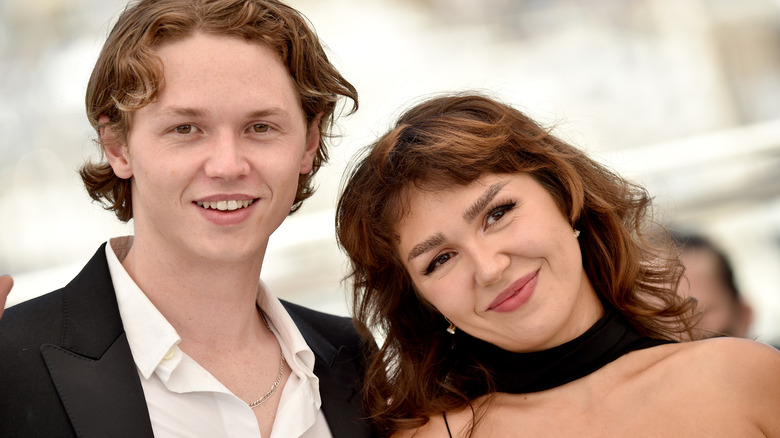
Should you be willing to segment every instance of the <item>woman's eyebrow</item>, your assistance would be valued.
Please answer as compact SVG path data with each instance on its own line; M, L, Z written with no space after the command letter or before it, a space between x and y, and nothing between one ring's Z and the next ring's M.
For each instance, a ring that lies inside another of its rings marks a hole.
M422 242L414 246L411 250L408 256L407 262L429 251L438 245L442 244L445 240L443 233L436 233L426 239Z
M471 223L477 216L495 197L498 193L509 181L501 181L493 184L485 190L475 202L464 212L463 217L466 222Z

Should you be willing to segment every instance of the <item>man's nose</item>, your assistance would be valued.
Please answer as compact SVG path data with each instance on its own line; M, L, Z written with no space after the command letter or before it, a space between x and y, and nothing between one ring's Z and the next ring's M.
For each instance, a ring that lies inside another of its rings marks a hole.
M208 177L227 179L234 179L248 174L250 166L245 154L241 139L234 134L230 133L223 133L214 138L209 150L209 157L204 168Z

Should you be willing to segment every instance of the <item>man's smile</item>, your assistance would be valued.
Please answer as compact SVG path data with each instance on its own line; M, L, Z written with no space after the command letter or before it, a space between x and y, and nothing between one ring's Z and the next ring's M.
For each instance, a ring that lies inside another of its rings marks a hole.
M249 200L231 200L209 201L196 201L196 204L205 209L214 209L222 211L229 211L236 210L241 208L245 208L252 204L256 200L253 199Z

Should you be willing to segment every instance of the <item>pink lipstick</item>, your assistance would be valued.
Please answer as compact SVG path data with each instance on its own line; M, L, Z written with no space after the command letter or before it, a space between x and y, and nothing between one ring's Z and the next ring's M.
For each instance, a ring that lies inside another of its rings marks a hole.
M518 308L527 302L533 294L538 278L538 270L520 278L499 294L489 305L488 310L500 312L510 312Z

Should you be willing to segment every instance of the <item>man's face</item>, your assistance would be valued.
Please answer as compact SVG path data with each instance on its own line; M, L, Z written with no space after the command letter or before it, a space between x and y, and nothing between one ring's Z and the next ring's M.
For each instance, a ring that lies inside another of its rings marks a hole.
M236 38L198 34L183 40L162 45L157 51L164 68L164 80L159 98L133 114L125 148L118 145L113 158L110 146L106 147L107 156L118 176L131 179L135 234L134 247L141 244L175 256L181 260L223 262L262 260L269 235L282 223L294 201L299 174L310 172L319 139L316 120L309 131L292 79L276 54L264 45L248 43Z
M698 326L701 336L708 337L723 335L744 337L748 335L749 320L743 320L746 316L741 303L735 299L722 279L719 262L716 254L707 249L701 248L686 249L679 257L685 267L685 273L679 284L678 292L682 295L696 298L698 302L698 307L702 312L702 318Z

